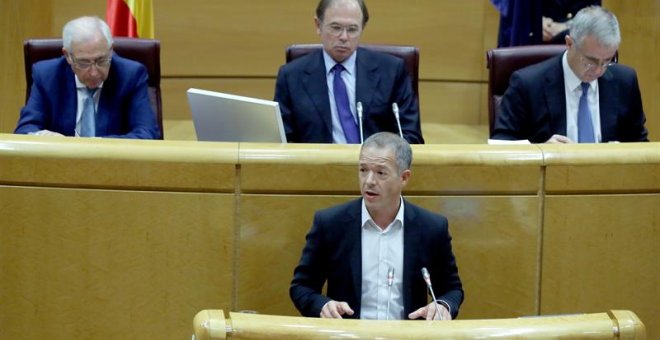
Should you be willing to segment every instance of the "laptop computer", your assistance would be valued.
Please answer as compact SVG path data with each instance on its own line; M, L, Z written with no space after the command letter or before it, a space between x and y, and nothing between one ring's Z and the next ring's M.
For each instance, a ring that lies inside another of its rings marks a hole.
M273 143L287 143L278 102L205 90L190 88L186 92L198 141L258 142Z

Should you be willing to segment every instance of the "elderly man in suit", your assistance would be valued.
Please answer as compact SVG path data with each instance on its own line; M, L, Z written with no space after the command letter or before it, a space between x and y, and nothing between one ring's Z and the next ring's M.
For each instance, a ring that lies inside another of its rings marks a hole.
M148 97L147 86L148 76L143 64L120 57L112 52L113 41L108 25L102 20L96 17L81 17L68 22L63 29L63 56L58 58L36 63L33 67L33 83L28 101L21 113L15 133L42 135L61 135L68 136L158 139L161 135L156 118Z
M612 62L621 41L618 21L613 13L600 7L592 6L580 10L569 24L569 35L565 38L567 51L562 55L517 71L511 77L509 87L502 98L501 112L496 119L491 138L503 140L528 140L533 143L574 143L627 142L648 141L640 92L636 74L633 69Z
M279 102L288 141L302 143L361 143L360 126L365 138L379 131L401 132L404 138L411 143L423 143L417 99L412 90L411 78L406 71L403 60L390 55L374 52L358 47L360 37L369 17L366 5L363 0L321 0L317 6L315 24L323 45L323 51L315 52L284 65L279 70L275 92L275 101ZM398 104L399 118L393 112L393 103ZM363 107L360 115L358 102Z
M402 198L401 193L411 176L412 151L410 145L397 135L387 132L379 132L369 137L362 146L359 159L359 180L362 197L316 213L290 287L290 295L296 307L304 316L329 318L402 319L451 320L457 316L464 294L452 248L447 219L443 216L421 208ZM429 299L422 268L426 268L435 291L435 301ZM327 281L327 295L322 295L322 288Z

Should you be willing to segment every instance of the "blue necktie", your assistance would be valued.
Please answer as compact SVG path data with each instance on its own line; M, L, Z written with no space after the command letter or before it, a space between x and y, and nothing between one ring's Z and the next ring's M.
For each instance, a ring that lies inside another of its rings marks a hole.
M588 92L590 85L589 83L581 83L582 90L582 94L580 98L578 110L578 143L595 143L594 134L594 130L591 117L591 112L588 105Z
M86 88L86 92L87 96L83 102L83 110L81 115L80 128L80 137L94 137L96 128L95 119L95 111L94 95L97 89Z
M346 86L341 77L341 72L346 69L340 64L336 64L332 69L333 73L334 73L333 88L336 106L341 125L348 144L354 144L360 143L360 139L358 129L350 109L349 101Z

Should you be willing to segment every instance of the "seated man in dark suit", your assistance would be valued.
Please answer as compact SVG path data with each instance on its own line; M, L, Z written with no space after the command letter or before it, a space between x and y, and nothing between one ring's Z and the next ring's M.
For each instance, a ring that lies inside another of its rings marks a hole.
M361 143L360 126L365 139L378 131L388 131L403 135L410 143L423 143L417 99L413 93L411 79L406 71L403 60L386 54L377 53L358 47L360 36L370 16L363 0L321 0L316 10L315 23L323 45L323 52L319 51L297 59L281 67L278 74L274 100L279 102L288 142L309 143ZM394 102L399 106L401 131L392 108ZM359 109L362 105L362 117Z
M33 67L33 83L28 101L22 110L15 132L23 134L154 139L160 138L160 132L156 118L148 97L147 86L148 77L145 67L141 64L113 54L112 47L113 42L108 24L96 17L82 17L68 22L63 29L63 56L58 58L36 63Z
M451 320L457 316L464 294L453 252L446 218L417 206L402 198L401 193L411 176L412 151L410 145L397 135L387 132L380 132L369 137L362 145L359 162L359 179L362 198L320 211L316 213L290 287L290 295L296 307L304 316L333 318L390 319L432 319ZM425 280L421 268L427 268L434 288L436 301L429 302ZM327 280L327 296L320 294Z
M578 12L569 25L570 32L566 39L567 52L559 56L514 72L510 80L510 84L502 99L501 112L496 118L491 138L503 140L528 140L533 143L584 143L648 141L640 92L636 74L633 69L612 62L621 41L619 25L614 14L600 7L588 7Z

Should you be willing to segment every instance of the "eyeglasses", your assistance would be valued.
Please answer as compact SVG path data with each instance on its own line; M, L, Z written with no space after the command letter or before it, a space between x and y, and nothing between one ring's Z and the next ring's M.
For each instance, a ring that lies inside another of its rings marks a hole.
M580 55L580 59L584 67L588 70L590 70L599 67L603 69L604 70L613 65L614 63L611 57L609 60L602 61L602 62L594 58L588 57L583 54L577 46L576 45L576 49Z
M344 26L337 24L331 24L326 26L326 28L330 34L334 35L335 36L341 36L344 31L346 32L347 36L352 38L356 37L360 34L361 30L360 26L354 25L348 26Z
M95 59L96 60L76 59L71 53L70 56L73 65L77 68L82 70L86 70L94 66L98 68L105 68L109 66L111 62L112 58L106 56Z

